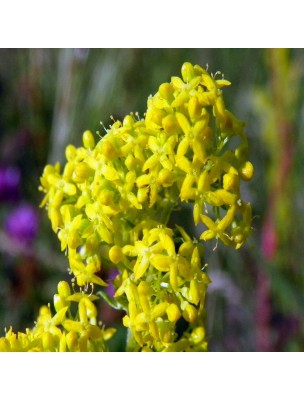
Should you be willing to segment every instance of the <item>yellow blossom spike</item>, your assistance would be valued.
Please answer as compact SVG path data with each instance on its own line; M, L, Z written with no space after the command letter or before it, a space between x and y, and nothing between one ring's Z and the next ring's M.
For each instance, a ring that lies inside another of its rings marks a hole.
M133 112L121 121L113 121L98 141L89 130L83 133L83 147L67 146L65 153L67 161L61 168L60 164L46 166L41 177L42 207L46 208L53 229L59 239L69 261L69 271L82 291L71 294L69 283L61 281L54 296L55 316L49 307L42 307L34 328L15 335L11 328L0 341L0 350L15 351L105 351L107 341L115 331L97 325L97 306L92 302L100 298L92 293L96 285L107 286L101 277L107 276L108 268L114 264L119 268L116 278L112 280L115 288L114 300L108 303L127 312L122 322L129 330L129 350L174 351L206 351L207 344L204 326L206 289L210 281L202 266L205 262L202 244L191 238L182 227L172 230L166 226L172 213L183 200L193 207L193 219L197 226L201 220L207 227L199 238L203 240L215 239L238 250L251 232L252 214L251 206L243 201L241 183L252 178L254 170L248 159L248 143L244 128L245 124L226 108L221 88L231 83L197 65L187 62L182 65L181 77L172 77L170 83L161 84L157 93L149 97L144 118ZM182 317L190 324L186 330L177 334L176 322ZM78 314L71 310L72 302L78 302Z

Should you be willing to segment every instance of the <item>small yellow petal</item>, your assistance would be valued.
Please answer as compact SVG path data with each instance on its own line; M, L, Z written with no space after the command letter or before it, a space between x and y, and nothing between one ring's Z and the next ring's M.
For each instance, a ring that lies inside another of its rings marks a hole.
M158 164L159 160L159 156L157 154L153 154L152 156L148 158L143 167L142 171L144 172L148 169L152 169Z
M176 118L180 126L184 133L184 134L188 135L191 134L191 126L188 120L183 113L176 112Z
M169 303L165 302L161 302L154 307L152 311L151 316L152 319L156 319L163 316L166 312L167 309L169 305Z
M82 332L83 330L83 326L81 322L77 321L69 320L65 320L62 324L64 328L68 331L77 332Z
M101 169L101 172L107 180L112 181L119 179L119 176L116 170L112 167L106 164L104 164Z
M149 266L149 261L147 257L143 258L139 261L138 259L135 265L134 264L134 269L133 269L135 277L136 281L137 280L142 277L145 273L147 269Z
M157 254L158 255L153 255L151 258L151 264L158 270L162 272L166 272L170 270L170 265L172 262L170 257L165 255Z

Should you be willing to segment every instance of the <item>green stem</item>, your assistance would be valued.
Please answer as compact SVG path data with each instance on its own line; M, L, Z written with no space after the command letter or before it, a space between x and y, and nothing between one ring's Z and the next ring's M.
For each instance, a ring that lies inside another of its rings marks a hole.
M139 347L139 346L136 341L129 327L127 333L126 351L129 352L134 352L138 351Z

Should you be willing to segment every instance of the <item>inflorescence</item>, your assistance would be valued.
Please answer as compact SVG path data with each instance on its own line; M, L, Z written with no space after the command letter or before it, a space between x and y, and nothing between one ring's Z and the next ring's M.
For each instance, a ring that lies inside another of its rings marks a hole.
M23 333L14 334L10 328L0 340L0 350L9 351L33 350L48 351L106 351L106 342L116 331L98 325L96 307L93 302L101 297L107 298L103 289L108 284L102 279L103 273L115 267L118 275L113 282L116 293L109 303L125 311L123 323L129 330L127 350L132 351L203 351L207 349L205 329L205 302L206 290L210 280L206 271L203 242L211 240L239 249L246 240L251 230L252 212L251 205L242 199L240 190L241 182L251 180L254 166L248 161L248 144L243 124L225 106L221 89L231 83L221 77L213 76L199 66L185 62L182 67L182 78L172 77L170 82L161 84L157 93L149 97L145 116L142 120L132 113L120 121L115 121L97 143L92 133L86 130L83 135L83 147L68 146L65 153L67 161L63 169L59 164L46 166L41 179L41 189L45 194L42 204L46 209L52 226L68 259L70 272L73 276L74 294L67 282L60 282L54 298L55 316L49 307L42 307L34 328ZM184 202L193 204L193 222L203 229L199 239L191 238L184 226L170 226L170 216ZM101 290L96 294L88 294L92 285ZM73 312L70 305L77 302L77 309Z

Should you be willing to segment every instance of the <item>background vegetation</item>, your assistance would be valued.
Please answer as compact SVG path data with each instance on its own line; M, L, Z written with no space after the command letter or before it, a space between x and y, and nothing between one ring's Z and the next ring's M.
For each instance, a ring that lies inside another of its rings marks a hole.
M206 257L212 282L209 288L207 302L209 347L211 351L304 351L304 279L303 252L304 222L303 218L304 200L304 134L304 86L303 82L304 50L296 49L1 49L0 55L0 330L12 325L16 332L32 325L41 304L51 302L59 279L68 279L66 259L60 251L59 243L52 231L44 210L38 209L43 195L38 190L39 178L46 163L64 162L64 151L67 144L80 145L82 132L87 129L104 133L100 121L107 127L111 122L110 115L119 120L132 111L145 112L148 95L156 92L159 85L174 75L180 75L181 64L186 61L208 67L211 72L221 71L232 84L224 93L226 107L247 123L247 132L251 147L251 160L257 171L243 196L254 205L254 230L247 244L237 252L219 245L216 251L211 251L215 244L208 245ZM100 317L104 323L118 326L120 316L101 303ZM112 346L113 350L123 350L125 332L121 328ZM185 225L189 225L189 211L186 207L180 217ZM191 225L187 229L195 232Z

